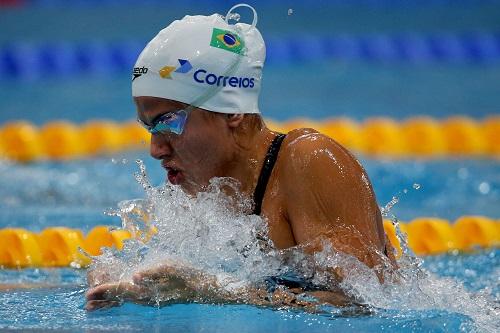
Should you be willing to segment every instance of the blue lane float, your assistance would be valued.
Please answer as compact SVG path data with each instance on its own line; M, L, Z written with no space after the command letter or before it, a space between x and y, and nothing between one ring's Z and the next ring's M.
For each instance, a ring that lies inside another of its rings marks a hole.
M459 34L446 33L429 35L417 34L374 34L358 36L345 34L332 36L298 35L283 38L271 37L267 39L267 60L269 64L280 65L327 60L402 63L418 64L441 63L464 63L481 64L496 63L500 61L500 32L492 33L484 32ZM8 43L0 46L0 79L32 79L52 77L63 77L79 75L106 75L130 70L135 60L144 46L145 42L135 41L107 42L99 41L90 41L85 43L54 42L43 44L20 42Z

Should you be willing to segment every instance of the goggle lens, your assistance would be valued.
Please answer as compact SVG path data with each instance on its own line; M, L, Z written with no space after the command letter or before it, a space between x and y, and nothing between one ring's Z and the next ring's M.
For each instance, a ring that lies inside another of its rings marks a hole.
M187 119L188 113L186 110L178 110L180 111L171 112L164 114L154 121L154 123L151 127L144 123L139 119L138 120L141 125L152 134L164 134L173 133L178 135L182 134Z

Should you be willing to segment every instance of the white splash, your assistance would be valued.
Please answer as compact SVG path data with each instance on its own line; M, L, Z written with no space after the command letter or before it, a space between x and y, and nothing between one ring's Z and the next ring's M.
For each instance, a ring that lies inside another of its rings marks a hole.
M170 258L174 258L207 273L227 279L229 274L231 281L243 281L247 283L259 282L268 276L276 275L281 266L277 253L267 235L268 230L265 221L258 216L248 214L252 207L252 203L249 199L238 195L238 184L233 180L225 178L213 179L209 186L195 197L191 197L182 191L180 187L167 184L156 188L149 183L144 165L140 163L140 171L135 177L145 190L147 198L120 202L118 209L107 214L119 216L122 220L122 227L130 232L136 239L127 241L123 250L119 252L108 250L101 256L97 257L93 265L94 269L106 267L109 276L120 276L119 280L130 280L135 272L152 266ZM227 191L236 194L232 196L226 195Z
M313 283L342 290L373 310L382 309L413 310L442 310L468 316L481 331L495 332L498 326L499 309L488 290L477 293L470 292L458 281L433 275L422 268L422 260L414 255L408 247L405 235L399 230L397 218L392 219L404 251L398 262L399 269L395 272L389 269L381 269L385 283L381 284L374 271L351 256L334 251L331 246L325 245L324 250L311 256L303 253L299 247L277 252L268 237L267 222L258 216L250 215L252 201L238 194L238 184L233 180L225 178L214 179L206 189L195 197L188 196L177 186L165 185L155 188L148 181L144 165L139 161L140 170L135 177L145 190L146 198L121 202L118 209L111 213L121 217L124 229L128 230L137 238L126 242L124 249L119 252L109 249L95 259L91 269L106 270L106 281L130 281L134 273L167 260L177 260L217 277L220 283L225 283L225 290L230 291L234 286L249 285L262 285L262 281L271 276L278 276L288 272L294 272ZM340 285L332 286L337 278L325 273L341 267L346 274ZM386 216L398 200L394 197L382 210ZM475 327L464 327L469 330Z
M237 22L239 22L239 21L241 18L240 14L236 13L229 13L227 17L228 20L233 20Z

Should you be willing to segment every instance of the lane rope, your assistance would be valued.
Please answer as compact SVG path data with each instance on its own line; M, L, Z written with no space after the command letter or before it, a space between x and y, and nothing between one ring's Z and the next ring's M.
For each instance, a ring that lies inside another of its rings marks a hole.
M81 230L64 227L49 227L38 233L32 232L22 228L8 228L0 229L0 268L51 267L65 267L84 268L90 264L90 259L81 252L79 247L92 256L101 254L101 247L116 247L119 251L123 248L125 240L133 238L146 242L156 231L153 226L141 234L105 226L96 226L85 235ZM417 218L407 223L399 223L400 229L407 234L408 245L416 255L434 255L459 251L467 252L479 248L496 247L500 246L500 221L482 216L463 216L451 223L446 219L422 217ZM400 255L401 251L393 222L384 219L384 228L389 239Z
M389 118L370 118L361 123L345 118L334 118L317 121L305 119L294 119L284 122L278 122L267 119L266 124L273 130L285 133L293 129L305 127L313 128L333 138L346 147L356 152L375 157L403 158L482 157L500 158L500 115L495 115L482 120L475 120L470 118L457 116L442 120L425 117L417 117L398 122ZM18 162L33 162L41 160L63 160L109 155L132 150L145 149L149 147L150 135L134 121L119 123L101 120L88 122L84 124L75 124L65 121L53 121L39 127L25 121L13 121L0 126L0 158Z
M332 35L304 34L291 37L270 37L266 39L267 49L266 63L272 65L292 65L298 63L330 60L412 64L416 65L435 64L497 64L500 60L500 32L475 32L466 33L435 33L431 34L413 33L398 33L394 34L378 33L361 35L345 34ZM111 42L99 41L78 42L55 41L47 43L39 43L24 41L3 42L0 46L0 80L37 80L73 78L79 75L106 75L131 71L138 56L145 45L145 41L133 40Z

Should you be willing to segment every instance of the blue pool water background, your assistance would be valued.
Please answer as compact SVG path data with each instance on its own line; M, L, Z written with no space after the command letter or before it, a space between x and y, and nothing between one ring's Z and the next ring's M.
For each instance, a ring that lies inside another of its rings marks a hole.
M355 56L311 58L303 62L301 57L288 62L286 54L272 61L265 67L260 109L266 117L282 121L297 116L318 119L334 116L347 116L359 120L372 116L387 116L401 119L416 114L424 114L439 118L460 114L480 118L497 113L500 100L500 2L496 1L383 1L318 1L312 2L275 0L270 2L252 1L259 13L259 28L272 49L284 39L293 39L301 54L315 53L308 40L310 36L335 36L352 35L371 40L379 34L397 35L437 36L441 34L476 35L492 34L496 58L482 63L454 60L453 55L437 54L437 61L414 63L399 59L359 58ZM36 5L0 9L0 48L7 50L25 44L49 48L56 43L78 44L84 46L106 45L121 42L136 42L139 49L169 22L189 14L225 13L234 2L228 1L198 1L182 2L140 1L136 0L121 4L109 0L100 5L85 1L34 1ZM8 67L12 66L7 53L0 55L0 122L17 119L28 119L40 125L54 119L66 119L80 123L93 118L122 120L134 118L134 108L130 95L130 68L115 71L103 60L96 64L99 70L70 68L61 73L49 62L39 75L16 75L9 72ZM97 46L90 53L98 59L101 49ZM128 54L130 67L137 54ZM29 59L22 60L17 66L28 66ZM293 15L288 15L288 9L293 9ZM242 11L242 19L249 19Z
M459 114L478 119L500 113L500 62L481 64L447 61L425 64L347 59L322 59L308 62L274 62L265 68L261 106L264 116L278 120L300 117L319 119L335 116L346 116L360 121L374 115L403 119L415 115L429 115L440 119ZM83 310L85 283L84 271L68 269L20 270L0 270L0 284L32 284L37 288L0 292L0 328L46 328L78 330L119 330L281 332L379 331L392 332L455 332L472 319L459 314L433 310L380 310L369 316L344 315L324 316L243 306L177 305L159 309L127 304L120 308L89 314ZM164 170L144 151L62 163L46 162L23 165L0 162L0 227L23 227L37 232L48 226L63 225L87 231L96 225L119 225L120 221L103 213L121 200L142 197L144 193L132 175L137 170L136 159L144 160L153 183L160 184L164 179ZM406 5L393 1L353 1L346 5L338 2L317 1L313 4L296 1L271 1L265 4L253 1L260 15L260 26L264 37L297 36L304 34L362 34L381 33L500 32L500 6L497 1L458 1L452 6L446 1L410 2ZM500 216L500 176L498 159L389 160L360 157L368 172L381 206L396 196L401 200L391 211L404 222L422 216L435 216L452 220L462 215L484 215L496 218ZM15 42L42 43L57 41L75 42L131 40L145 42L167 23L188 13L225 12L233 3L204 1L163 4L131 1L127 6L117 4L97 5L80 1L78 5L34 1L35 5L15 8L0 8L0 46ZM108 73L70 73L65 76L49 75L32 78L0 77L0 124L13 120L25 119L40 125L55 119L64 119L79 123L96 118L122 121L134 118L134 108L130 96L130 72L119 71ZM473 292L488 288L499 304L499 250L486 250L463 255L447 255L425 258L424 267L438 275L457 279ZM289 8L295 9L292 15L286 14ZM420 184L420 190L413 189L413 184Z
M0 227L22 226L35 231L39 231L48 226L63 225L82 229L87 231L96 225L120 225L120 219L102 214L106 209L115 208L118 201L145 196L142 189L132 175L139 170L135 159L143 159L153 184L158 185L165 181L165 172L157 161L148 156L145 151L116 156L68 162L43 162L30 165L15 165L0 162ZM483 215L495 218L499 216L500 180L497 160L465 160L407 161L376 160L363 158L362 161L371 179L380 205L385 205L395 196L399 198L399 202L391 212L404 222L421 216L438 217L453 220L463 215ZM421 185L418 190L414 188L414 184Z

